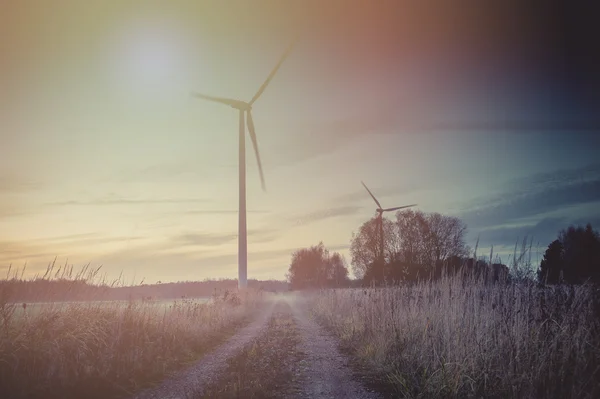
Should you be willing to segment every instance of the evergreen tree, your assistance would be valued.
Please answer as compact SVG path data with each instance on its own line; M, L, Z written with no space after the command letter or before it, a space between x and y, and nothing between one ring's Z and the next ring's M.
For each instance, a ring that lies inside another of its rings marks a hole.
M564 264L563 259L563 246L560 240L556 239L548 247L545 252L538 271L538 280L540 283L551 284L556 284L560 282L560 274L563 269Z

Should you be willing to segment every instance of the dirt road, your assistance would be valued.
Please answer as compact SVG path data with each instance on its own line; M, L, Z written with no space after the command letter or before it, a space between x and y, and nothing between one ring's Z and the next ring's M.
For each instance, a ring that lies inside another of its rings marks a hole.
M156 388L145 390L134 396L134 399L188 399L202 396L204 388L217 379L220 373L224 371L227 367L227 361L231 358L246 345L257 337L270 319L275 302L271 302L266 307L253 322L239 331L225 343L206 355L197 363L188 369L165 381Z
M302 386L302 398L348 398L365 399L378 398L377 394L367 391L354 377L346 358L339 353L337 341L323 330L309 315L308 308L304 300L300 298L288 301L300 332L301 342L299 349L306 355L302 363L300 373L300 379Z
M365 389L354 376L346 358L339 352L337 341L329 335L311 318L306 301L303 297L285 296L267 306L258 318L224 344L214 350L188 370L165 382L155 389L140 393L134 398L141 399L257 398L327 398L369 399L380 397Z

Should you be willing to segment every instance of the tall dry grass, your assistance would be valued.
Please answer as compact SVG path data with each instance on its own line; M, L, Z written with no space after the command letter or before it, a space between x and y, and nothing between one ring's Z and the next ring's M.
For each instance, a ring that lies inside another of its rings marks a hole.
M126 397L140 388L156 383L173 371L198 358L208 349L224 340L249 319L260 305L261 297L258 293L247 292L240 297L237 293L216 297L206 304L191 300L177 300L169 304L137 301L50 303L26 306L11 301L11 284L0 285L0 390L2 398L93 398Z
M468 279L442 277L441 281L377 289L322 290L313 300L313 310L319 320L338 336L346 348L375 376L386 376L383 385L403 397L592 398L600 397L600 308L598 290L588 286L547 288L522 284L486 286L482 282Z

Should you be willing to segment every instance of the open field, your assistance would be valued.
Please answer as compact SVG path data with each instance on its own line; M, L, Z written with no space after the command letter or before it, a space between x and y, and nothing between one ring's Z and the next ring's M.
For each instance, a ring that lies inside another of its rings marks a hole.
M14 317L31 317L40 313L50 311L59 311L63 310L67 311L71 308L75 307L112 308L120 308L132 306L137 307L142 307L157 313L161 313L167 310L184 306L187 307L210 303L214 298L203 297L202 298L166 299L148 301L136 300L129 301L125 300L87 301L57 302L27 302L17 304L14 313Z
M302 398L324 397L343 398L412 397L495 397L510 398L533 397L592 398L600 395L600 292L592 286L542 288L532 284L488 284L457 276L436 281L382 288L328 289L279 295L246 290L215 297L207 302L190 299L171 301L101 301L36 304L23 309L20 303L0 301L0 392L7 398L212 398L279 397Z
M336 336L369 382L381 392L396 397L487 397L520 398L526 397L591 398L600 396L600 307L598 291L590 286L542 288L532 285L505 285L485 286L479 282L445 277L442 281L377 289L346 289L321 291L312 299L312 309L319 321Z
M235 295L205 303L194 300L178 300L167 304L163 302L74 302L55 305L47 304L22 309L21 304L0 302L0 392L11 398L70 398L81 397L92 398L127 397L144 387L160 381L170 373L201 357L207 350L224 341L238 329L252 319L261 302L260 296L251 291L241 296Z

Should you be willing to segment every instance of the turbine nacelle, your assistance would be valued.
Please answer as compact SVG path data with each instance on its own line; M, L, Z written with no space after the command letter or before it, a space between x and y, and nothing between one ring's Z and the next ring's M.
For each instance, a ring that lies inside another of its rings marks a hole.
M413 204L404 206L389 208L382 208L380 203L379 202L373 194L368 188L365 184L364 182L361 182L364 187L372 198L378 207L376 210L380 217L382 216L383 212L393 211L411 207L415 206L418 204Z
M243 101L236 101L235 103L231 104L231 107L238 110L243 111L249 112L252 110L252 106L250 104Z

